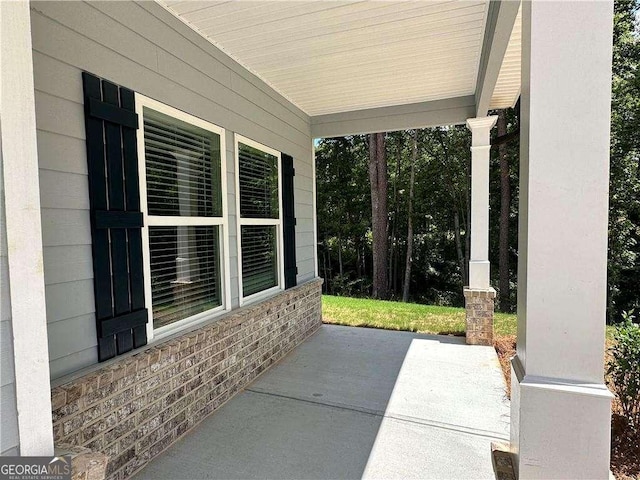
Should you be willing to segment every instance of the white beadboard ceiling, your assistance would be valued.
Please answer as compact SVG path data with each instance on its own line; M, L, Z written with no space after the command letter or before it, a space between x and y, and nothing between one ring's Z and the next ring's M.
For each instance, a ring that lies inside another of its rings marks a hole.
M489 108L493 109L504 108L513 106L519 97L521 84L521 51L522 9L520 6L513 28L501 67L492 97Z
M310 116L444 99L472 95L475 91L489 4L489 0L459 1L415 0L409 1L343 1L321 0L285 1L281 0L239 1L182 1L158 0L164 7L227 54L264 81ZM513 48L509 47L504 72L500 72L498 83L500 89L492 100L492 108L512 106L519 93L519 44L520 32L512 34Z

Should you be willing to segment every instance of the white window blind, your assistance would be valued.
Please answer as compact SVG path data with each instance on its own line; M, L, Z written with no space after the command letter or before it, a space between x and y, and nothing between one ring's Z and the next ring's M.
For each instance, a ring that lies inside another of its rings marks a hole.
M224 301L222 245L224 223L221 146L221 132L202 128L203 121L166 107L163 111L143 106L144 153L145 157L144 175L147 224L145 228L148 262L149 285L152 308L153 328L157 330L181 322L187 321L207 312L220 308Z
M243 294L245 297L278 285L277 250L277 234L275 226L243 225L241 229L242 253Z
M262 151L256 148L240 143L239 148L239 173L240 195L240 213L243 218L270 218L275 219L279 218L278 177L278 157Z
M167 226L165 227L150 227L149 234L151 265L152 298L154 321L154 326L158 328L217 307L221 305L219 257L219 238L217 226Z
M239 227L241 250L241 262L242 296L245 298L280 285L280 231L281 223L280 218L279 157L266 148L238 141L237 145L238 163L238 187L239 191L238 208L240 212Z
M222 216L220 157L220 137L216 134L155 111L144 108L144 131L147 180L148 215L169 216Z

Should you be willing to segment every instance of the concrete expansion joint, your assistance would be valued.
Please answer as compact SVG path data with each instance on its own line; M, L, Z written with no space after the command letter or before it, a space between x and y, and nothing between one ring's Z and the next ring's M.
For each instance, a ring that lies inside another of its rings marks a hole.
M506 436L498 432L442 422L411 416L392 414L388 414L379 410L368 409L364 407L327 402L292 396L284 395L269 391L246 388L245 391L252 393L301 402L323 407L331 408L369 415L402 423L417 425L455 432L480 437L490 438L495 440L508 441Z

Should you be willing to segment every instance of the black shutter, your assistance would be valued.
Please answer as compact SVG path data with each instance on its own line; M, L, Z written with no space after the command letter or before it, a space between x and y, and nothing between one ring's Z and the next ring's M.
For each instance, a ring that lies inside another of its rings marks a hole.
M138 164L136 135L138 124L133 91L119 86L83 71L86 134L91 220L95 299L99 362L147 344L146 327L148 315L144 302L144 290L141 231L143 220L140 210Z
M293 165L293 158L285 154L281 154L282 170L283 220L284 240L283 244L284 258L285 288L290 288L297 285L296 245L295 244L295 228L296 224L294 194L294 181L295 171Z

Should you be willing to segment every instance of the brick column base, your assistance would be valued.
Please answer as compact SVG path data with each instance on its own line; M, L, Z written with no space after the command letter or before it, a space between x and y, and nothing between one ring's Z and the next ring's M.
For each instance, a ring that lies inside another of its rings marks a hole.
M493 345L493 340L494 300L496 296L496 292L493 288L485 289L475 289L465 288L464 291L466 315L466 343L476 345Z
M75 446L67 444L60 444L55 447L55 456L71 455L72 480L104 480L106 475L106 469L109 458L107 455L93 451L87 448Z

